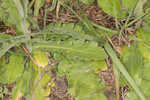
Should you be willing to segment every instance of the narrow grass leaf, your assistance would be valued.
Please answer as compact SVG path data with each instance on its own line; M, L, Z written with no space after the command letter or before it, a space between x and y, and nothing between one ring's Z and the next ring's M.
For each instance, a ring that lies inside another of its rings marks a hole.
M111 58L113 62L116 66L114 67L117 67L126 79L130 84L135 91L141 99L142 100L147 100L136 84L135 82L129 74L122 63L120 61L116 55L116 54L113 50L109 44L110 43L106 43L105 46L104 46L107 52Z

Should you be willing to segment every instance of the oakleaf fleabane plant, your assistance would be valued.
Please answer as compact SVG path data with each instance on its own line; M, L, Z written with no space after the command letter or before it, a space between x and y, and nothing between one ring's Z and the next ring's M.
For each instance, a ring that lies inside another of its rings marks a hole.
M45 12L55 10L54 8L58 9L60 5L56 3L59 0L53 0L51 8L44 8L44 7L51 6L47 2L39 0L34 0L30 2L29 0L0 0L0 19L5 25L13 28L17 36L13 36L4 34L0 34L0 83L7 84L15 83L14 87L11 94L13 100L17 100L19 98L23 96L28 100L41 100L46 99L51 92L51 80L54 80L49 73L52 69L56 69L56 76L66 76L69 85L68 89L68 93L77 100L107 100L106 96L104 95L105 87L101 83L100 79L97 74L98 73L107 69L105 60L109 55L115 67L121 72L124 77L128 82L127 84L132 87L136 91L131 91L124 100L132 98L132 94L133 95L139 95L140 99L145 100L149 97L149 93L145 93L149 90L149 63L150 57L144 56L149 54L149 49L144 46L149 46L148 36L149 30L149 20L145 23L142 24L146 26L137 31L137 37L145 41L140 43L134 42L130 49L128 46L123 55L122 53L120 61L117 55L108 43L106 44L107 41L104 33L103 37L95 31L95 27L104 30L108 32L117 34L119 31L112 31L107 28L103 27L99 27L99 25L90 22L86 16L82 18L68 5L68 1L59 3L73 12L76 16L82 23L66 23L56 22L55 24L51 23L46 26L44 23L44 28L40 29L37 23L35 26L37 27L31 26L28 21L33 24L31 20L38 22L37 18L40 13L38 12L43 5L43 7ZM138 0L132 0L132 4L128 4L129 0L78 0L86 5L90 5L96 1L97 1L99 6L107 13L117 19L120 18L125 18L128 13L131 14L127 19L126 23L125 28L132 24L128 23L130 17L134 15L133 12L136 6L136 12L138 8L143 14L142 9L143 5L137 6L139 4ZM22 48L22 43L25 44L29 52L26 54ZM28 28L35 30L35 33L29 32ZM31 19L32 13L36 18ZM45 14L44 20L46 24L46 14ZM57 62L57 64L53 65L53 62ZM147 85L147 89L143 85ZM31 13L27 11L32 10ZM38 26L39 30L36 30ZM144 68L142 66L144 63ZM138 96L133 97L138 98ZM143 70L141 71L141 67Z
M103 61L107 57L103 48L98 46L98 44L94 41L92 41L93 37L90 36L85 33L83 29L80 25L56 23L57 24L47 26L47 28L40 31L45 33L44 35L39 33L32 35L35 37L31 39L32 40L26 38L26 35L21 35L14 37L13 37L9 35L1 34L1 40L0 42L2 43L1 48L0 50L4 53L0 55L4 57L7 55L3 55L11 48L17 46L18 48L20 44L17 43L23 43L25 42L30 43L28 44L32 46L33 59L38 62L37 64L42 67L39 68L35 65L31 65L29 64L27 68L23 65L19 68L23 68L24 70L18 68L16 71L20 70L19 73L22 71L21 76L17 77L17 75L11 76L6 73L10 73L13 71L5 69L6 70L3 75L3 77L7 77L5 79L10 77L14 77L12 81L10 82L16 82L16 85L13 90L12 95L14 100L19 97L24 96L31 95L27 98L35 98L41 100L50 93L49 88L47 89L43 89L43 88L47 83L49 80L48 76L42 78L47 78L38 82L39 84L38 86L36 83L38 79L39 81L39 77L41 77L41 73L37 69L43 70L41 69L48 64L48 62L43 62L44 59L42 55L46 53L46 52L50 52L52 56L54 59L59 61L60 62L63 60L73 61L74 64L74 61L84 61L85 64L90 61L92 64L92 61ZM90 71L90 76L92 78L89 78L85 81L94 81L91 84L92 86L90 90L87 94L91 94L95 92L96 87L95 83L100 85L98 76L95 75L93 71ZM97 98L99 97L106 98L103 93L101 94L96 94L96 97L94 96L89 96L88 98ZM80 98L84 99L86 97L84 96L79 96L83 94L77 94L76 98ZM26 84L27 81L33 82L32 86L36 88L30 88L31 84ZM37 98L37 94L38 95L40 91L42 92L41 97ZM83 78L89 74L89 73L84 73L86 74L80 75L84 77ZM81 64L81 67L88 67L83 64ZM83 86L82 91L84 91L87 89ZM9 69L13 68L13 66L8 66ZM33 52L37 50L41 51L43 52ZM10 45L8 49L6 44ZM22 62L19 58L18 62ZM65 66L61 66L62 70ZM41 82L45 84L41 86ZM75 91L70 91L71 94ZM32 34L30 35L27 34L27 36L31 36ZM78 71L76 70L77 73L80 69L79 67ZM6 66L4 65L6 64L2 64L5 66L0 66L2 67ZM71 74L71 77L73 77L73 74ZM87 84L87 86L90 86L90 84ZM12 62L12 59L9 60ZM45 35L47 35L46 39ZM28 68L29 66L32 68ZM75 88L74 86L71 88ZM75 96L74 94L71 96ZM21 58L24 59L22 56ZM73 72L68 72L71 73ZM71 85L70 81L69 82ZM34 85L36 84L37 86Z

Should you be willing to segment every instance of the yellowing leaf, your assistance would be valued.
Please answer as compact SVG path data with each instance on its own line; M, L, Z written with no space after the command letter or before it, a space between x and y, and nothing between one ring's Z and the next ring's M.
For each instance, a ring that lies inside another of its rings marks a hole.
M45 73L41 80L40 80L38 85L37 86L36 88L35 86L34 92L32 92L32 95L34 95L34 100L47 100L48 98L49 93L50 95L50 87L45 87L49 84L47 83L50 82L51 78L48 74ZM37 75L34 84L35 82L34 87L35 85L36 87L36 83L39 78L40 74L38 75Z
M21 99L23 95L23 93L19 92L17 95L16 100L21 100Z
M96 61L92 62L95 72L98 73L102 71L107 70L107 65L105 61Z
M150 48L148 48L142 43L137 44L139 45L139 50L141 51L144 58L146 60L150 61Z
M12 100L16 100L17 97L29 95L30 94L29 90L30 92L30 87L33 87L31 86L32 84L30 82L32 78L34 73L32 68L28 66L28 68L26 68L21 77L17 80L15 85L12 90L11 94L12 98ZM26 99L28 100L27 97Z
M47 58L46 52L40 50L36 50L34 51L33 52L34 57L33 55L33 57L35 61L38 66L43 68L48 65L48 56Z

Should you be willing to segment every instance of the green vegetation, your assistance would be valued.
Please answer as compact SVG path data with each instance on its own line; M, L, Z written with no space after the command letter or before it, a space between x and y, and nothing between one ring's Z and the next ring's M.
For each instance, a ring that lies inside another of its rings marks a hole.
M114 71L116 94L113 96L114 100L120 100L118 94L119 87L126 85L130 88L123 100L149 100L150 96L150 46L150 17L149 6L150 2L147 0L77 0L78 2L75 1L61 0L0 0L0 20L5 26L13 29L15 34L11 35L1 31L0 32L0 83L7 86L13 83L15 84L11 92L6 88L0 87L0 97L2 100L5 94L9 94L12 96L12 100L20 100L23 96L27 100L50 100L49 96L53 87L55 87L55 81L53 81L56 77L65 76L67 80L68 84L67 92L70 96L71 100L75 99L76 100L106 100L108 99L104 92L108 89L102 78L100 78L98 74L108 69L106 59L112 60L111 66ZM83 5L89 6L95 3L107 14L115 19L115 28L111 29L107 27L98 25L91 21L84 14L86 13L79 7L81 14L80 16L69 4L71 1L73 4L79 3L83 3ZM59 13L59 7L65 8L61 10L62 13L66 9L68 10L78 18L79 22L75 23L66 23L58 21L55 23L46 23L47 14L45 13L48 11ZM120 37L124 37L126 29L135 27L139 20L143 20L137 29L135 28L135 32L126 38L132 42L128 46L126 45L120 46L121 50L117 51L111 39L114 35L117 35L120 43ZM40 16L40 9L43 9L44 14L42 17L43 23L42 21L43 27L39 22L38 16ZM56 76L50 74L52 70L56 71ZM124 20L124 24L120 24L119 20ZM51 6L45 6L50 2L51 2Z

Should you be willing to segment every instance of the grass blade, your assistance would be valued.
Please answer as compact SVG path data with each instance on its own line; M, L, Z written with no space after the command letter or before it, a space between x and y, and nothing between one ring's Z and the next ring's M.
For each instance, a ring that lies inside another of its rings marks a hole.
M114 64L115 64L114 68L115 66L118 70L119 68L119 70L130 84L137 94L141 99L142 100L147 100L136 84L125 68L124 66L117 57L115 52L113 50L109 44L110 43L106 43L105 46L104 46L107 52L111 58Z

